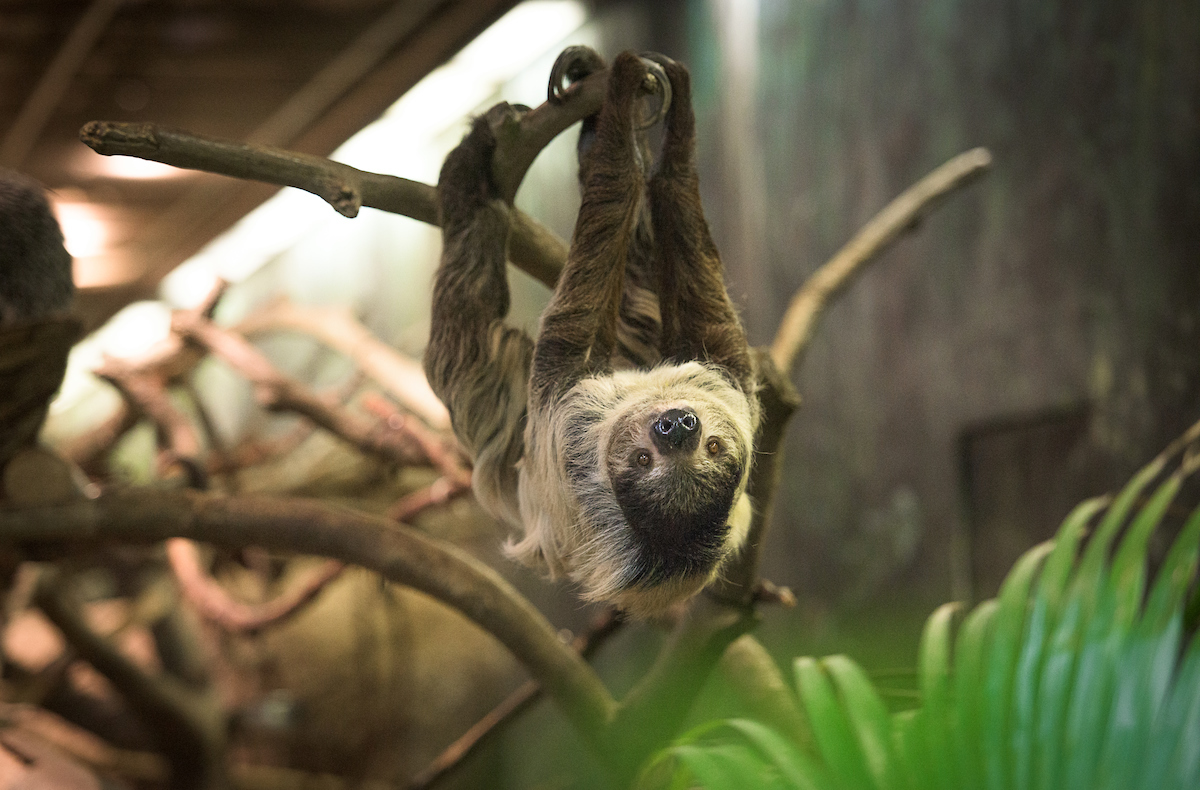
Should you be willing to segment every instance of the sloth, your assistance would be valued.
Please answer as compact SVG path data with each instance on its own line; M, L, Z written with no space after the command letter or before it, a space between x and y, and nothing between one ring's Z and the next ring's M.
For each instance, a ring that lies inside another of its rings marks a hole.
M63 235L40 184L14 171L0 169L0 326L62 314L69 310L74 293L72 274L72 257L64 247Z
M456 435L474 463L473 488L481 505L522 534L506 547L511 557L577 583L585 600L609 602L638 617L655 617L704 588L745 542L752 514L747 485L760 412L747 338L724 286L721 262L703 215L695 163L694 121L687 68L660 55L638 56L626 51L613 61L601 110L583 123L579 146L582 202L564 268L535 338L504 323L510 305L505 265L512 207L502 200L491 174L496 126L523 110L502 103L474 121L468 135L444 162L437 189L444 249L434 285L431 334L424 365L431 385L448 407ZM651 168L641 112L648 86L656 87L665 109L660 160ZM602 64L591 51L584 71L566 72L575 79Z

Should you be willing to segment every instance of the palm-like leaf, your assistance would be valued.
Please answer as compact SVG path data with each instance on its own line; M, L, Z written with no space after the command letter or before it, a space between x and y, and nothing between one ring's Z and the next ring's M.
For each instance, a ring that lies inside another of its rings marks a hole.
M977 606L953 634L954 604L942 606L927 621L918 654L922 707L891 716L863 671L845 656L795 661L796 691L812 727L817 754L811 756L763 725L741 719L704 726L657 756L654 765L673 764L673 786L827 788L853 790L1066 790L1143 788L1190 790L1200 786L1200 638L1183 645L1185 598L1196 579L1200 544L1200 507L1187 520L1147 593L1146 560L1148 542L1194 462L1188 454L1183 468L1166 477L1146 500L1146 492L1166 468L1166 454L1141 471L1112 502L1091 499L1066 518L1054 542L1032 548L1013 566L996 599ZM1080 555L1082 539L1098 516L1090 539Z

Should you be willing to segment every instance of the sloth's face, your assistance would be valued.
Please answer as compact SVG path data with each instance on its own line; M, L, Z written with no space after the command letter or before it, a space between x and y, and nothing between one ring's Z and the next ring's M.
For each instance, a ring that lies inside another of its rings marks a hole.
M638 551L637 572L627 581L634 586L654 585L673 579L707 573L725 556L730 514L743 483L749 453L737 431L733 415L718 403L679 402L659 403L623 414L606 450L606 464L613 490Z

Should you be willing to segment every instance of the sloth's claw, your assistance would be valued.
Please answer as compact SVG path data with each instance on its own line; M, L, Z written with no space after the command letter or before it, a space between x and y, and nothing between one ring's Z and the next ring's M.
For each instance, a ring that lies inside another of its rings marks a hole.
M581 45L566 47L553 64L548 87L547 100L552 103L559 104L565 101L567 92L572 84L605 67L604 59L592 48Z

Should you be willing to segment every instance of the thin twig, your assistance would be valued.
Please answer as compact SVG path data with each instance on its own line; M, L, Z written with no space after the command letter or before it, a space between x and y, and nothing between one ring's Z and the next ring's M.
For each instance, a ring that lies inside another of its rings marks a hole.
M130 407L146 416L156 427L160 444L165 451L161 466L174 462L183 465L195 488L207 488L207 478L201 458L201 444L192 422L172 403L162 378L152 373L143 373L118 359L109 358L94 371L96 375L113 385L121 394Z
M785 373L791 370L812 339L817 322L827 307L875 257L906 231L910 229L943 198L974 180L990 167L992 158L987 149L977 148L958 155L936 169L897 197L864 226L846 245L808 279L794 296L782 319L771 349L775 365Z
M391 429L406 436L419 445L431 464L446 477L470 487L470 472L454 440L444 435L434 433L419 422L402 413L386 399L373 393L367 393L362 400L362 406L384 422Z
M409 790L423 790L432 786L476 749L483 740L501 726L526 709L542 695L542 685L535 680L525 682L451 744L428 765L414 776L409 784ZM597 617L583 634L576 636L570 646L586 660L626 622L617 610L608 610Z
M96 427L76 437L61 447L61 452L88 475L94 477L102 476L107 473L104 464L108 454L120 439L137 424L141 414L123 399L116 412Z
M404 436L372 422L319 396L304 384L283 374L257 349L237 333L221 328L206 320L187 313L176 313L172 321L173 330L222 359L253 384L256 398L261 405L272 411L291 411L303 416L350 443L362 451L377 457L407 465L425 461L423 452Z
M439 430L448 430L450 426L448 411L430 388L420 364L378 339L344 308L326 307L300 307L287 300L279 300L241 321L236 328L239 333L248 336L268 331L289 330L304 333L346 356L369 377L381 386L406 409L419 415L425 422Z
M165 542L168 561L184 595L201 616L230 632L254 632L283 621L298 613L344 570L344 564L335 560L327 560L319 566L304 573L301 578L272 600L258 604L249 604L234 600L228 592L204 570L199 550L195 543L186 539L174 538Z
M446 504L470 491L470 482L469 477L465 483L445 477L440 477L427 486L405 495L387 509L387 517L402 523L409 522L418 515L429 508Z

